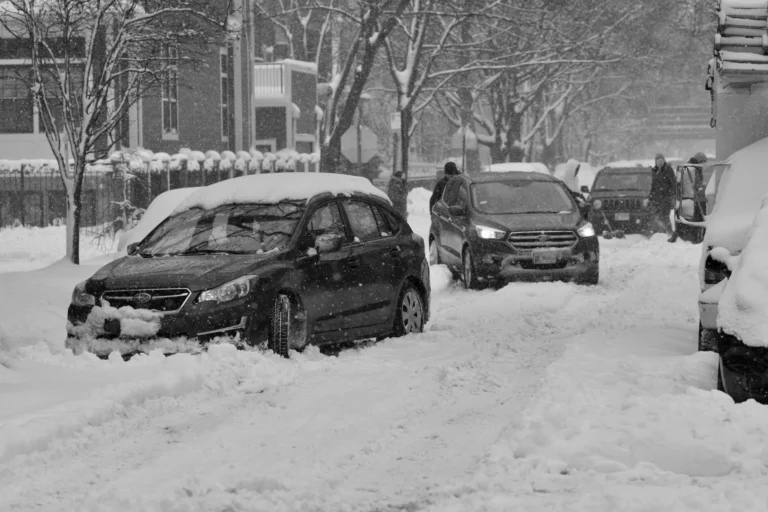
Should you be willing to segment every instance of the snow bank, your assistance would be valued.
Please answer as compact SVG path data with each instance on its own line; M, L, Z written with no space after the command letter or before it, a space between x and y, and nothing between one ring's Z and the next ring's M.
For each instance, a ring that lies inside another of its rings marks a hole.
M737 336L748 346L763 347L768 346L768 268L765 263L768 258L768 196L765 197L761 209L755 219L744 249L738 257L730 257L727 261L732 274L721 296L718 311L718 326L728 333Z
M27 271L42 268L64 258L66 253L66 226L51 226L42 228L34 227L0 228L0 274L10 272ZM99 240L96 236L82 233L80 251L81 259L85 260L106 255L114 251L113 242L110 238ZM3 283L3 277L0 277L0 290Z
M275 203L288 200L308 200L317 195L325 193L336 195L349 195L353 193L360 193L378 197L389 202L388 196L365 178L347 175L324 173L286 173L284 174L267 174L243 176L214 184L197 191L181 202L174 212L179 212L197 207L212 209L224 204L237 203Z
M723 247L734 253L739 251L743 247L755 216L760 208L763 197L768 193L768 175L765 171L765 161L768 156L768 137L734 153L727 161L730 165L730 170L723 175L718 191L716 203L713 211L707 218L707 228L704 241L704 247Z
M171 214L178 205L192 194L200 189L200 187L190 187L167 191L157 196L152 202L144 213L139 223L131 229L123 233L120 239L117 247L118 251L124 251L129 244L141 241L144 238L156 227Z
M292 383L304 372L333 365L336 358L325 358L314 348L287 360L270 353L238 351L232 344L211 345L208 352L198 356L183 354L167 357L157 352L136 357L127 362L118 357L103 361L91 356L53 355L42 345L30 347L21 352L14 370L0 373L0 463L18 455L42 449L91 427L125 416L136 408L159 409L168 408L157 399L176 398L189 393L202 393L195 400L204 400L205 393L225 393L232 392L255 393Z

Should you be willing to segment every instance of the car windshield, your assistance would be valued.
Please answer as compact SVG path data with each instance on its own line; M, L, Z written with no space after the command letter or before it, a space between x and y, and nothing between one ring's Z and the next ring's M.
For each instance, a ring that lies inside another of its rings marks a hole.
M473 205L480 212L488 214L545 213L572 213L576 207L572 197L560 183L546 181L524 180L515 180L513 181L505 181L477 183L472 185L471 192Z
M650 192L652 176L649 169L633 171L624 171L604 170L599 173L595 180L593 187L593 191L638 191L646 193Z
M304 211L303 204L289 202L276 204L251 204L225 205L209 210L197 208L185 211L169 218L156 229L140 246L139 254L145 257L217 253L240 254L255 254L284 249Z

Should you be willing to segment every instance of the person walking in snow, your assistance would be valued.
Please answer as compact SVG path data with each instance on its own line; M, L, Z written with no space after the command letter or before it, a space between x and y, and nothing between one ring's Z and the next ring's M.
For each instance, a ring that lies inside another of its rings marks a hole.
M440 199L448 182L453 177L460 175L460 172L454 162L450 161L444 165L444 177L439 180L436 184L429 202L430 213L434 206Z
M676 185L676 179L674 171L670 165L662 154L657 154L655 160L655 165L652 169L652 179L651 188L649 196L649 206L652 216L652 227L659 230L667 233L669 242L675 242L677 237L672 228L670 217L674 202Z
M400 213L405 218L407 218L407 182L403 172L401 171L396 171L392 176L389 183L387 193L393 204L394 209Z

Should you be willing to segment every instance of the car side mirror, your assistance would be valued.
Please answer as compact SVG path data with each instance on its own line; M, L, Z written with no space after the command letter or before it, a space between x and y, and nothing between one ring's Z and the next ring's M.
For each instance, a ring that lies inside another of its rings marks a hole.
M590 191L589 186L585 185L582 185L580 189L582 193L588 194Z
M128 245L126 250L128 255L133 255L137 253L138 251L139 243L135 242Z
M334 252L340 250L343 244L344 236L338 233L323 233L325 234L318 235L315 240L315 247L319 255L320 254Z
M452 205L450 206L449 207L449 212L451 215L458 216L466 216L468 212L468 209L466 205Z

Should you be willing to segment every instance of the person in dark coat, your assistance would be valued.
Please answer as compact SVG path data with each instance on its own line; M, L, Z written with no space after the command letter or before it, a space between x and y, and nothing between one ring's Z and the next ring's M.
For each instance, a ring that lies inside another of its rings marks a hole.
M392 176L389 183L387 193L393 204L394 209L400 213L405 218L407 218L407 182L403 172L401 171L396 171Z
M454 162L450 161L444 165L444 177L439 180L436 184L429 202L430 212L434 206L440 199L448 182L454 177L460 175L460 172Z
M707 158L705 154L701 152L697 152L693 157L691 157L688 163L693 164L703 164L707 162Z
M649 205L652 215L652 223L653 227L665 232L669 235L668 242L674 242L677 237L672 227L670 219L670 214L674 204L675 195L675 191L677 183L674 171L670 165L662 154L657 154L655 160L656 165L652 169L652 179L651 190L649 196Z

